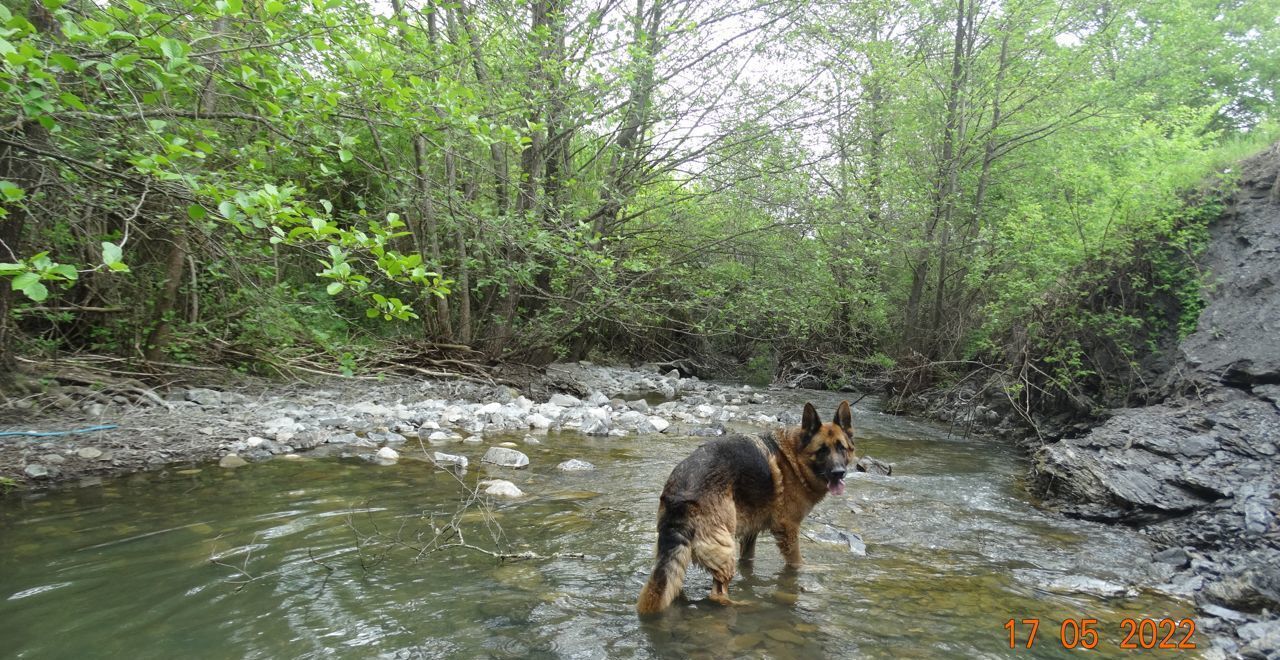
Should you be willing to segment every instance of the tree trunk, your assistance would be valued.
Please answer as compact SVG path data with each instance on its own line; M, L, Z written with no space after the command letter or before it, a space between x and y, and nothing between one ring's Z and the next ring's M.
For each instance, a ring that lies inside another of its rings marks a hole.
M151 313L151 330L144 344L144 359L149 362L163 360L171 332L173 312L176 307L183 279L185 263L188 257L189 238L185 227L178 226L183 214L174 214L174 227L170 232L170 250L166 261L165 280ZM209 57L208 68L209 72L202 90L197 110L198 114L210 114L217 108L216 77L223 61L217 54ZM225 17L219 17L213 24L211 42L215 48L220 41L220 37L227 29L229 20Z
M9 281L0 279L0 390L12 385L17 371L13 342L14 330L12 325L11 312L14 296L19 295L13 291ZM22 258L24 246L24 231L34 223L25 201L14 204L6 204L7 216L0 220L0 259L15 262ZM45 176L42 167L33 156L18 153L14 148L0 145L0 179L12 182L25 190L28 195L34 195L40 180ZM3 132L6 139L22 142L47 149L49 133L45 128L36 122L25 122L20 128L8 129Z
M942 342L940 336L945 302L947 275L946 263L951 234L950 227L952 220L959 169L956 146L963 131L962 110L966 55L971 17L964 0L957 0L957 6L952 65L949 80L942 150L939 161L934 193L933 210L926 230L924 254L913 272L912 293L908 308L916 318L917 350L926 355L936 358ZM933 241L940 231L942 245L935 246L939 261L934 294L934 303L929 325L922 327L919 310L929 269L929 254L935 252Z
M144 350L144 359L148 361L161 361L164 357L169 338L172 318L182 282L187 254L188 234L184 231L176 234L172 237L173 243L169 251L167 264L165 270L165 280L152 311L153 327L146 340Z
M644 0L636 0L636 12L633 28L633 62L634 78L615 143L616 149L611 159L605 187L601 193L602 203L592 219L595 233L603 237L611 234L625 200L631 193L633 186L632 178L641 160L640 153L645 131L650 120L652 96L654 89L654 62L662 47L659 32L663 14L663 0L653 0L653 4L646 10Z

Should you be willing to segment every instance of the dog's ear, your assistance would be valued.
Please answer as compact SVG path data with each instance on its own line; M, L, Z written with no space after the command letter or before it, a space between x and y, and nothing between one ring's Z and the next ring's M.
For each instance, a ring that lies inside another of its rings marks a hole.
M818 414L812 403L806 402L803 412L801 427L804 432L810 435L817 433L821 427L821 423Z
M837 425L848 434L852 434L852 426L850 403L846 400L841 403L837 409L833 421Z

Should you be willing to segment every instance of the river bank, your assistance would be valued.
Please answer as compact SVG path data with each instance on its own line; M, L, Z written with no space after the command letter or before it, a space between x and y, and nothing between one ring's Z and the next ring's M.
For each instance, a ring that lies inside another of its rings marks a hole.
M103 477L144 470L177 469L216 460L227 466L306 453L360 457L387 462L399 446L420 441L449 455L451 445L482 444L486 434L526 432L532 441L549 432L573 429L589 436L613 437L658 433L704 436L720 435L733 425L763 427L798 422L798 411L769 410L770 393L750 386L728 387L681 375L675 370L613 368L586 362L550 365L544 375L524 387L537 401L514 387L459 381L390 379L377 381L335 379L284 386L254 379L240 379L234 385L215 387L176 387L151 398L50 408L46 413L2 426L4 432L42 434L104 427L96 430L64 435L12 435L0 437L0 478L11 480L11 486L40 487L74 483L91 484Z

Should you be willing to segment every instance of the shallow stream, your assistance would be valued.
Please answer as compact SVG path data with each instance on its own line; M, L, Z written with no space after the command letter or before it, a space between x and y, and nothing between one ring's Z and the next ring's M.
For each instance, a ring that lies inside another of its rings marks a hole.
M858 450L894 465L893 477L853 475L843 497L824 500L804 526L818 540L844 529L862 537L865 556L837 543L803 539L804 568L786 575L776 549L762 536L753 575L735 579L730 595L749 604L727 609L703 600L711 583L705 572L691 571L683 600L655 622L638 621L632 607L651 564L657 498L667 474L702 438L660 436L597 438L552 433L538 445L521 446L532 464L519 472L478 464L485 445L453 444L443 450L470 456L473 468L460 479L410 457L422 454L405 446L401 463L386 468L348 459L276 460L227 471L214 465L141 474L92 487L0 498L0 657L42 658L508 657L1069 657L1060 638L1063 619L1097 619L1096 657L1121 656L1122 619L1191 617L1191 605L1142 590L1119 596L1081 594L1143 581L1151 550L1132 532L1064 518L1036 509L1020 479L1027 468L1016 450L991 440L959 437L933 425L854 408ZM507 553L530 552L545 558L502 562L473 548L430 549L433 531L457 515L467 544ZM468 505L466 486L494 477L514 481L527 497ZM783 406L811 399L825 412L841 398L829 392L778 392ZM595 472L560 472L554 466L571 457L592 462ZM1032 649L1022 619L1041 620ZM1009 649L1008 619L1014 618L1018 649ZM522 434L487 441L523 440Z

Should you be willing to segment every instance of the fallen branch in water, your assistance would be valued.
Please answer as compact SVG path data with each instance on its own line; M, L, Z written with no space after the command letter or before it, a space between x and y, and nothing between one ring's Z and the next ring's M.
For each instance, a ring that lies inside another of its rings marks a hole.
M238 574L241 579L233 579L226 582L238 585L235 591L237 593L250 583L259 579L264 576L255 576L249 573L247 569L251 558L254 546L257 540L256 532L249 544L246 546L246 550L244 561L242 566L238 567L220 560L220 556L215 550L211 550L209 561L212 564L230 569ZM222 538L222 534L214 539L214 542Z
M502 549L504 533L487 501L477 488L468 487L456 471L435 463L437 468L450 475L462 488L465 495L460 505L446 518L433 513L425 515L425 524L406 535L409 520L402 517L400 527L391 535L380 528L371 508L364 507L365 518L371 531L361 530L357 523L354 509L347 514L347 525L355 539L357 551L363 569L369 571L370 565L365 561L364 551L376 549L381 551L374 566L386 559L391 548L400 548L413 551L417 560L430 553L454 550L464 550L483 554L503 562L563 559L586 559L586 554L578 552L561 552L543 554L529 550L514 552ZM463 527L463 518L474 507L479 507L482 521L495 547L491 549L469 542ZM419 448L430 458L431 454L420 439Z

